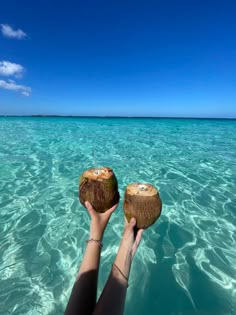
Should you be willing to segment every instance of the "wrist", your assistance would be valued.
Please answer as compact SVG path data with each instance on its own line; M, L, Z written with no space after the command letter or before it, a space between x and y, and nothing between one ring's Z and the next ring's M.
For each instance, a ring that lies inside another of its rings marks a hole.
M95 228L91 225L90 230L90 238L92 238L98 240L102 240L103 236L103 231L99 230L101 229Z
M117 263L123 270L123 268L127 270L128 269L129 271L132 261L132 250L131 250L125 246L124 246L121 244L118 251L117 255L115 259L115 263Z
M121 241L120 244L119 248L119 252L122 252L124 255L132 257L132 251L133 243L128 240L127 239L127 238L123 236Z

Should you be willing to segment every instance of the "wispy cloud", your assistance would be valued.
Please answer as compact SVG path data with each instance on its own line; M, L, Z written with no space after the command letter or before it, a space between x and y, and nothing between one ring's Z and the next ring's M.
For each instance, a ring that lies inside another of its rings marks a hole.
M9 38L20 39L18 40L23 39L28 35L24 32L24 31L20 29L14 30L10 25L6 24L1 24L1 31L3 35L4 36Z
M0 61L0 75L5 76L9 76L22 77L24 71L24 67L22 65L14 63L7 61Z
M4 61L0 61L0 76L11 77L20 78L24 75L25 70L23 66L19 64L10 62L11 61L2 60ZM4 80L0 79L0 88L7 90L18 92L25 96L30 96L32 89L28 86L22 85L17 83L13 80L7 79L9 80ZM3 36L10 38L19 39L24 39L27 35L23 30L19 29L13 29L10 25L6 24L0 24L0 30Z
M23 66L19 64L14 63L7 61L0 61L0 76L11 76L16 78L20 78L22 77L25 70ZM31 89L30 87L18 84L13 80L8 79L10 80L0 80L0 88L13 91L19 92L25 96L29 96L31 93Z
M0 88L13 91L19 92L25 96L30 96L31 92L31 88L27 86L17 84L15 81L11 80L6 81L4 80L0 80Z

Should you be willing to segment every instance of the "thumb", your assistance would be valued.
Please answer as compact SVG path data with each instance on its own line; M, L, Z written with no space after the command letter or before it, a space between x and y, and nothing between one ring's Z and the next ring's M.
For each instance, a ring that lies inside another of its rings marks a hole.
M105 212L106 213L110 216L115 210L117 208L118 204L115 204L114 206Z
M132 217L128 225L128 229L131 230L133 230L136 224L136 218L134 217Z
M94 210L91 204L89 203L91 202L85 201L85 206L87 209L91 217L93 214Z
M130 223L126 224L124 231L124 233L126 236L133 235L134 235L134 229L136 225L136 219L133 217L132 217L129 222Z

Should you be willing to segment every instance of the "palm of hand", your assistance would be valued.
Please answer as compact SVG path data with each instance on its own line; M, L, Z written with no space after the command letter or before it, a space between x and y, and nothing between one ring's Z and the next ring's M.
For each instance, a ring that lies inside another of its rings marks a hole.
M86 200L85 205L91 218L91 227L92 231L99 235L101 234L101 238L103 234L107 224L112 214L115 210L117 208L118 204L114 205L114 206L103 213L99 213L94 210L91 204L87 201Z

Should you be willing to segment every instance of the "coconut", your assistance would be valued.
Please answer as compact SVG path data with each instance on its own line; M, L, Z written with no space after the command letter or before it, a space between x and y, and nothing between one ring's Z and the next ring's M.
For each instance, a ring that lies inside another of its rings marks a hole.
M158 190L150 184L133 183L127 186L125 193L124 202L124 213L128 221L129 222L132 217L136 217L136 224L137 228L147 229L151 225L157 220L161 213L162 206L162 202L160 198Z
M85 171L82 175L80 179L79 188L79 198L81 203L85 206L85 201L89 201L95 210L100 213L104 212L119 202L118 183L115 175L112 169L107 167L102 167L100 168L92 168Z

